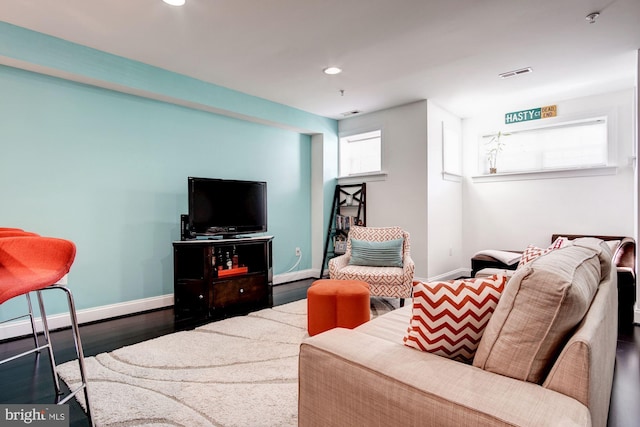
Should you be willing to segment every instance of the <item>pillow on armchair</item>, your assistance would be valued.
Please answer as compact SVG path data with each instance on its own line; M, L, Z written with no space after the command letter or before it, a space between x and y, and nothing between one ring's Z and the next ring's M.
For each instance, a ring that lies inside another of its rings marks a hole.
M398 239L383 241L370 241L351 239L351 256L349 261L349 265L369 266L380 267L403 267L402 252L404 239Z

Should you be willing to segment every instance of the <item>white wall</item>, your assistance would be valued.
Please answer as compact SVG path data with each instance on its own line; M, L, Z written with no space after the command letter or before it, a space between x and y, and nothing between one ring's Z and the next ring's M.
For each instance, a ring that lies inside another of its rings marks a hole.
M338 127L340 135L381 128L383 140L382 167L387 173L386 178L357 179L339 183L367 182L367 226L380 227L397 225L408 231L411 236L411 253L416 266L415 277L427 277L427 105L426 100L415 103L341 120Z
M468 263L463 257L462 220L463 216L462 201L462 179L444 179L443 174L443 127L462 137L462 120L428 100L428 169L428 263L429 278L447 279L457 277L465 273L459 269Z
M504 125L504 114L519 108L487 113L482 116L463 120L463 143L465 179L463 187L463 227L466 261L478 250L490 248L522 250L529 244L548 246L552 233L616 235L634 236L634 172L632 164L634 153L634 89L624 91L564 101L551 100L540 105L558 105L558 116L555 121L582 116L592 113L610 112L610 142L615 145L618 169L615 175L510 181L474 182L471 176L480 174L477 169L478 136L499 130L508 131L510 125ZM534 106L524 104L520 110ZM529 122L531 126L539 123Z

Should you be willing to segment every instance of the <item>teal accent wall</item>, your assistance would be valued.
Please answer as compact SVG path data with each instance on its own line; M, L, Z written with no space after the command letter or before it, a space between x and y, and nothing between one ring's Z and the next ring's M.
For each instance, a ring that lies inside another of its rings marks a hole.
M0 55L135 87L143 81L146 90L208 105L250 118L243 120L149 99L6 66L0 66L0 200L0 226L10 226L75 241L79 252L68 279L79 310L173 293L172 241L179 239L179 215L187 212L187 176L268 181L268 234L273 235L274 274L284 273L296 263L295 247L300 247L306 256L295 270L311 269L311 134L323 133L324 144L337 145L337 122L326 118L59 40L0 22ZM9 318L24 311L24 299L0 305L0 319ZM67 310L61 298L48 311L55 313ZM96 60L100 66L82 68ZM126 66L130 72L123 72L120 66Z
M337 143L337 121L223 87L208 83L145 64L72 43L0 21L0 55L40 66L99 80L199 103L260 120L268 121L280 125L302 130L306 133L325 133L328 141Z

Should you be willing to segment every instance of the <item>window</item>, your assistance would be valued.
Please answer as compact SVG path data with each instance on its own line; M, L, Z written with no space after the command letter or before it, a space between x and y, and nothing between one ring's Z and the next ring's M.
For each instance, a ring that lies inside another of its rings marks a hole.
M557 124L545 127L508 132L501 132L500 138L496 139L496 134L484 135L480 138L479 161L480 169L489 172L489 167L495 167L498 173L509 172L526 172L565 169L576 169L603 166L608 166L609 152L607 132L607 117L600 117L583 120ZM490 159L490 154L492 150L498 154L495 158Z
M368 132L341 137L339 143L339 175L342 177L359 174L381 172L381 129Z

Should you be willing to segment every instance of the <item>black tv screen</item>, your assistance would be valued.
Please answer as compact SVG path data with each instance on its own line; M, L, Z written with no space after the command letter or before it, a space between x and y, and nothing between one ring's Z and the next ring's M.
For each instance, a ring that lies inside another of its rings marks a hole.
M267 231L267 182L231 180L188 177L189 218L189 230L192 235L214 235L233 236Z

